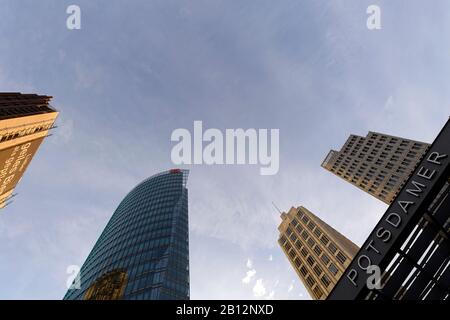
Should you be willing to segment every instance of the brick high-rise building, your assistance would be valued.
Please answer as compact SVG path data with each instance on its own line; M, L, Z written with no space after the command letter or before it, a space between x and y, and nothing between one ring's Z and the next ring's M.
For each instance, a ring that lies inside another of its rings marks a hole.
M322 300L326 298L346 269L359 249L355 244L304 207L300 207L296 208L292 207L288 212L281 214L282 221L278 229L280 233L278 242L284 252L313 299Z
M413 171L429 147L429 144L422 142L407 139L374 132L369 132L367 136L363 137L355 135L350 135L340 151L331 150L326 157L321 166L364 191L384 202L390 204Z
M14 188L20 180L31 160L49 131L53 126L58 114L49 104L52 97L33 94L9 93L0 93L0 208L6 207L13 195Z

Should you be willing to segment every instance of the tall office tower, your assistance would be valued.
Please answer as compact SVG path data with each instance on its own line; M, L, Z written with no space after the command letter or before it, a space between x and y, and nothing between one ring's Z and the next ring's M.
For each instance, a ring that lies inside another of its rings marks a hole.
M363 137L351 134L340 151L331 150L326 157L322 164L322 167L349 182L364 191L384 202L390 204L413 171L429 147L426 143L383 134L374 132L369 132L367 136Z
M3 208L9 204L13 195L14 189L20 180L31 160L49 131L53 126L58 114L49 104L52 97L32 94L8 93L0 93L0 208Z
M304 207L300 207L296 208L292 207L287 214L283 212L281 215L282 221L279 227L280 236L278 242L284 252L313 299L321 300L326 299L329 293L342 275L359 249L355 244L319 218Z
M144 181L133 189L121 202L86 260L72 286L65 295L64 300L185 300L189 299L189 259L188 236L188 191L186 187L188 170L173 169L153 176Z

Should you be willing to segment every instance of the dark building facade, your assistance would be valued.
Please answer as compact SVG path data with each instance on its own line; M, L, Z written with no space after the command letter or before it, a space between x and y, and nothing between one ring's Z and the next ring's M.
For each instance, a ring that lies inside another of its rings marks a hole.
M450 154L450 121L448 121L398 193L385 213L329 295L327 299L353 299L377 300L381 299L408 300L450 300ZM376 271L373 266L379 270L378 282L375 276Z
M24 94L16 92L0 92L0 119L7 119L43 114L52 113L56 112L49 104L53 97L49 96L33 94Z
M188 191L186 187L188 170L172 169L149 178L134 188L121 202L80 270L79 277L65 295L64 300L189 300L189 258L188 235ZM76 289L77 280L80 286Z

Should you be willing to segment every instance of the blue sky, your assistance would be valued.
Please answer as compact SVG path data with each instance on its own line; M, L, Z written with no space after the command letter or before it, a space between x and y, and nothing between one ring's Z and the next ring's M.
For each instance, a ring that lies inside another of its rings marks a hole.
M172 167L170 133L177 128L192 129L194 120L202 120L204 128L280 128L280 171L274 176L259 176L259 166L190 166L189 188L191 295L192 299L309 299L308 295L276 243L279 215L271 204L272 200L285 211L294 206L304 205L358 244L362 243L387 207L322 169L320 164L330 148L340 148L350 133L364 135L370 130L431 142L447 120L450 102L449 56L450 2L434 0L432 6L425 1L289 0L275 1L199 0L191 1L93 0L0 0L0 90L54 95L53 105L61 112L54 135L45 141L16 190L19 194L14 203L0 213L0 299L61 299L66 291L67 265L81 265L116 207L129 190L146 177ZM82 30L66 29L66 7L71 4L80 5L82 13ZM371 3L381 6L382 30L368 31L366 9ZM251 269L257 271L246 284L243 280Z

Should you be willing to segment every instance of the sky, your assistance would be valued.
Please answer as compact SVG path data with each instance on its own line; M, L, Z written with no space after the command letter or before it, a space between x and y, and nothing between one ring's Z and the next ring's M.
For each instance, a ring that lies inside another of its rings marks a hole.
M67 289L68 265L81 266L118 204L135 185L155 173L174 167L170 155L174 144L170 139L172 131L181 127L192 131L194 120L202 120L204 128L280 129L280 167L277 175L261 176L258 165L191 165L189 180L190 276L192 299L309 299L308 294L277 243L280 217L272 201L282 210L303 205L360 246L388 207L383 203L324 170L320 165L330 149L339 149L350 134L366 135L371 130L431 143L448 119L450 102L450 1L436 0L432 5L422 0L369 1L363 0L246 0L94 0L0 0L0 91L44 94L53 96L52 104L60 113L53 135L45 140L16 189L16 200L0 214L0 299L62 299ZM66 8L73 3L81 7L81 30L68 30ZM381 7L381 30L369 30L366 25L368 5Z

